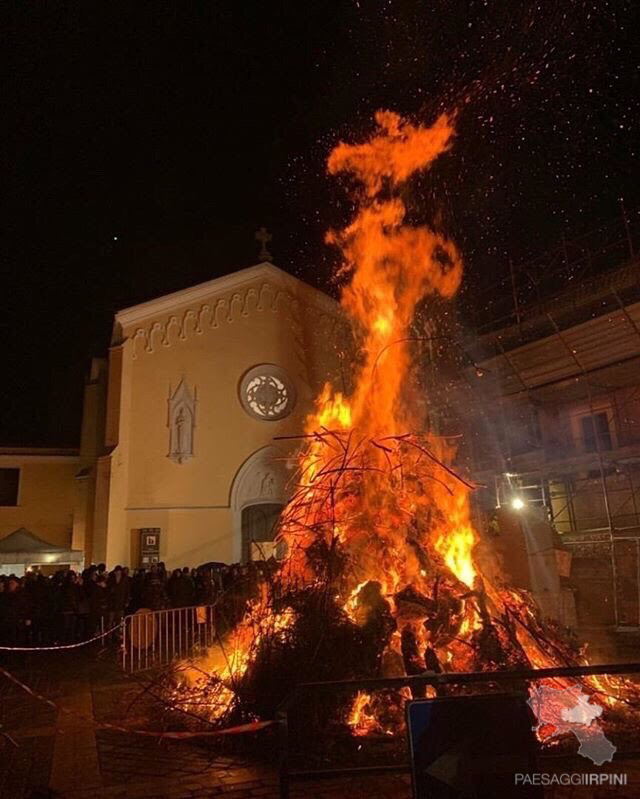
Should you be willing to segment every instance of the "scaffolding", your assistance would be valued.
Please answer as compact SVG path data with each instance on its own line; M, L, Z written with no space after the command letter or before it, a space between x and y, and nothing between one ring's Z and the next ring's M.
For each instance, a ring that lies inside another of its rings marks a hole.
M583 234L569 238L563 237L557 246L541 255L521 263L509 262L509 267L500 278L490 283L483 281L481 286L465 285L462 291L466 317L470 320L474 330L480 334L514 325L519 326L533 313L548 303L555 306L581 299L579 294L589 292L592 286L598 286L603 274L612 271L619 271L623 263L636 264L639 250L635 243L640 240L640 206L626 207L621 199L619 218L605 220ZM472 290L473 295L467 303L464 294Z
M512 311L505 317L510 326L496 331L496 322L480 344L475 340L470 350L486 372L498 371L501 393L492 403L499 399L499 436L505 467L494 480L497 506L516 496L546 508L550 522L564 544L576 553L608 558L614 621L616 629L640 628L640 296L639 265L634 248L632 225L623 208L625 254L620 260L622 267L594 279L589 275L588 285L576 282L571 293L526 305L512 264L510 268ZM544 447L535 464L512 441L507 406L515 401L530 407L559 408L568 401L582 404L584 412L574 428L564 431L564 440ZM582 260L583 273L589 272L595 259L588 249ZM487 338L493 348L491 359L482 361L478 347L487 347ZM525 269L540 298L540 279L536 285L535 270ZM570 271L567 243L563 243L563 270ZM606 253L619 252L619 239L605 247Z

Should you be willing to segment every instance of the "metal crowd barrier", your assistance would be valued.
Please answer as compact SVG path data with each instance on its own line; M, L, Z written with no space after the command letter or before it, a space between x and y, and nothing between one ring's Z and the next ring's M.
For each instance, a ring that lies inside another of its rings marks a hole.
M463 685L482 683L511 683L557 677L581 677L603 675L640 675L640 662L630 663L508 671L497 671L458 673L439 673L427 672L421 675L400 677L301 683L296 685L291 693L280 706L277 716L279 731L279 799L289 799L291 781L315 780L347 776L368 776L397 773L407 773L411 770L409 762L338 768L308 769L292 769L290 762L290 724L289 715L296 701L311 694L354 694L360 690L374 691L382 689L415 688L426 686Z
M146 670L169 664L174 660L190 656L195 650L207 648L215 642L215 605L205 605L153 611L142 609L135 613L124 617L122 631L121 662L123 670L132 673Z

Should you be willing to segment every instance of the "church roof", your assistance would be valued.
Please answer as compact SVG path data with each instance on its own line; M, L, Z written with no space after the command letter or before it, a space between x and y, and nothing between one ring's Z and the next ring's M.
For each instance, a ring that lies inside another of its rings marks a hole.
M16 447L0 447L0 457L10 456L19 457L26 457L35 459L60 458L66 458L77 459L80 451L76 448L37 447L24 447L18 446Z
M296 290L303 289L306 293L311 294L320 305L335 312L339 306L331 297L281 269L270 262L263 262L185 289L118 311L115 317L116 323L124 327L173 310L188 303L200 300L219 292L233 290L257 279L270 279Z
M45 541L29 531L26 528L22 527L0 540L0 553L12 553L19 552L24 553L68 551L68 547L55 545Z

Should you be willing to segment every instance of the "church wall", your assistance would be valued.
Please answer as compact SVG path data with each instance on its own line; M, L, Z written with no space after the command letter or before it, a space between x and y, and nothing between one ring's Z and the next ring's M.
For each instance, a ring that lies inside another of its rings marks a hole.
M92 556L89 560L95 563L105 562L112 566L119 562L123 565L128 562L128 558L123 561L122 554L127 554L122 547L121 540L125 534L123 516L118 503L114 506L112 513L110 506L113 496L118 497L119 482L117 469L115 472L115 478L112 482L112 456L103 456L97 460L96 470L95 501L94 505L90 547Z
M17 506L0 506L0 539L22 527L51 544L67 547L71 547L75 491L75 475L78 469L79 459L74 456L0 455L0 468L20 468L18 500Z
M231 480L242 462L256 449L271 441L274 436L295 434L303 431L304 417L312 400L312 393L301 370L291 357L290 332L281 326L282 318L241 319L228 331L211 331L208 335L136 360L133 366L133 390L130 427L131 449L128 502L131 507L228 505ZM287 372L295 384L298 397L293 414L279 421L265 421L251 418L243 408L238 395L239 382L248 368L267 363L276 364ZM169 431L167 424L167 404L170 387L174 391L183 376L196 393L196 414L193 457L181 464L168 459Z
M74 506L71 545L72 549L84 552L85 560L90 560L91 552L92 530L93 511L95 498L95 480L88 478L75 479L74 494Z
M104 450L107 383L108 378L106 358L93 358L89 377L85 385L80 447L80 471L76 480L72 545L73 549L83 551L87 562L90 562L93 544L93 528L95 512L97 469L97 460Z
M120 416L121 382L122 378L122 354L123 349L122 345L117 345L110 348L109 355L108 382L105 433L105 446L110 447L115 446L118 442L118 435Z
M130 338L116 348L112 348L110 355L115 357L114 368L118 369L118 379L109 383L107 402L107 420L117 418L117 426L113 420L111 433L114 437L108 446L114 446L113 452L98 459L98 467L94 521L94 561L101 560L111 565L131 565L130 537L125 510L127 506L131 419L131 399L134 387L132 382L133 342Z
M197 566L210 561L231 562L235 559L230 534L232 520L231 511L227 506L223 508L143 511L128 511L127 522L130 530L137 531L143 528L156 528L161 529L159 559L164 562L168 570L185 566Z
M222 317L216 310L207 316L194 312L188 321L189 310L145 320L143 335L139 324L123 328L122 335L126 343L123 355L117 447L112 454L107 544L105 551L108 562L130 563L132 529L160 528L160 558L170 566L193 565L210 560L233 561L240 553L237 509L231 510L231 491L236 474L253 453L272 443L274 437L302 434L305 419L324 380L338 372L338 356L332 342L335 319L324 309L315 308L303 295L296 297L262 281L247 285L227 300ZM249 368L270 363L284 370L294 385L297 398L293 413L276 422L253 418L246 412L239 398L239 383ZM169 400L182 379L195 398L194 454L180 462L170 457ZM215 297L207 305L218 308Z

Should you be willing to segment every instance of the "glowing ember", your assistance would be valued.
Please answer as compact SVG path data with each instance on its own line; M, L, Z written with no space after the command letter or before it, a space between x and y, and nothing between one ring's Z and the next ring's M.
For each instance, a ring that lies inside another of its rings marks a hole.
M283 612L274 614L264 612L267 598L263 596L260 600L251 603L242 622L234 628L226 639L208 650L207 655L199 660L197 664L184 664L180 669L181 685L172 698L177 707L188 707L197 695L199 709L206 713L211 721L226 716L235 700L238 682L242 680L253 657L262 643L283 636L296 620L296 613L290 607Z
M358 692L355 698L351 711L347 720L347 724L351 727L353 734L357 736L366 736L377 730L379 726L371 707L371 699L370 695L364 692Z

